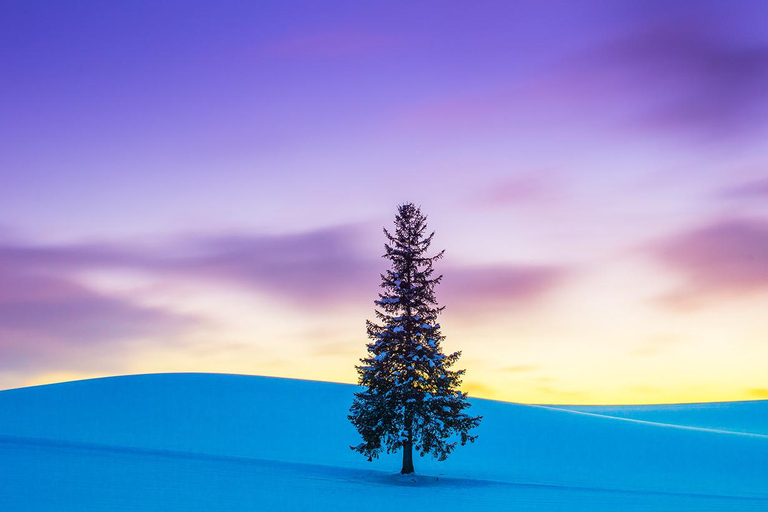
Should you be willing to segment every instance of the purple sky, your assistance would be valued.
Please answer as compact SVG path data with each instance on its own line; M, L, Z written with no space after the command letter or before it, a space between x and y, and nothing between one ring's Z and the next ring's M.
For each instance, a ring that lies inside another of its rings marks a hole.
M438 297L447 307L443 324L449 349L462 349L470 394L516 401L606 403L730 400L768 397L764 368L768 353L768 13L767 2L377 2L107 2L49 3L4 1L0 18L0 388L108 374L165 371L223 371L355 382L354 364L364 351L364 319L372 316L383 249L382 226L391 224L397 203L412 201L422 206L436 232L435 247L447 249Z

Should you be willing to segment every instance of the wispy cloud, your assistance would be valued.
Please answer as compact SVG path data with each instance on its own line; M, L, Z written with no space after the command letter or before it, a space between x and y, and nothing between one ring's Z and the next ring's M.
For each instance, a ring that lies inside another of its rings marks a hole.
M376 252L362 250L363 240L368 236L362 225L336 227L293 234L271 235L246 234L186 237L177 242L142 248L128 247L118 244L99 244L56 246L0 246L0 261L22 263L27 267L66 270L78 269L123 268L142 270L192 280L204 280L218 282L230 287L244 287L263 291L273 296L287 299L301 306L321 306L367 300L378 290L379 274L387 266ZM550 266L494 265L453 266L443 265L438 269L446 275L440 290L441 295L462 303L489 302L505 303L536 300L562 282L567 274L565 269Z
M718 193L719 197L726 199L741 200L760 199L764 199L768 198L768 178L763 178L746 182L733 186L725 188Z
M0 369L39 368L68 361L71 366L86 353L93 359L98 359L97 354L108 348L113 353L113 364L121 359L118 355L124 347L122 343L148 336L174 338L198 320L159 309L140 306L126 299L104 295L63 276L32 271L24 266L0 261L0 364Z
M66 346L70 354L78 354L72 347L103 346L117 347L121 343L148 337L172 340L201 320L159 309L142 306L125 296L115 296L90 288L82 278L93 271L137 271L157 282L206 283L229 289L238 289L281 301L302 311L313 311L373 303L379 288L379 273L386 268L386 263L367 241L370 231L367 226L353 225L282 235L232 234L176 237L154 244L103 243L40 245L18 242L0 245L0 344L5 365L37 365L54 360ZM535 303L563 281L566 270L552 267L506 265L484 266L440 266L446 280L439 290L440 302L449 303L456 316L473 315L510 305ZM323 337L325 345L316 347L319 354L338 350L338 335Z
M683 283L682 287L666 299L669 304L675 306L693 305L711 298L719 298L768 290L768 222L756 219L726 219L701 228L672 237L655 245L652 250L659 260L682 277Z
M294 234L274 235L238 235L203 237L190 240L182 250L188 250L189 255L164 257L163 270L183 274L186 278L214 280L224 282L231 286L244 286L264 291L274 296L287 299L304 306L312 305L319 307L362 299L366 291L376 286L378 274L384 267L380 259L364 254L361 247L364 236L363 227L356 224Z
M499 180L490 185L474 198L473 205L492 207L498 207L543 204L551 205L555 199L559 199L558 191L553 178L554 171L542 171L535 173L530 173Z
M765 116L759 112L768 100L768 46L743 42L736 42L721 32L713 29L720 25L720 21L713 19L700 19L693 21L675 20L674 22L649 24L633 33L610 42L593 53L591 66L601 71L594 79L614 85L610 87L595 85L604 88L604 93L612 92L615 99L621 99L625 95L642 96L648 107L637 119L638 124L655 130L664 129L724 137L733 137L757 125L765 125Z
M633 136L639 133L668 140L670 135L691 141L741 141L760 134L768 125L768 45L735 36L728 31L723 21L714 17L692 20L682 16L662 21L656 16L643 16L635 20L621 35L603 36L592 44L521 80L498 81L486 88L439 97L413 109L403 123L418 129L487 131L495 133L504 129L519 130L527 134L530 130L546 130L542 137L550 136L553 122L581 132L587 126L621 136Z
M481 313L485 310L493 311L510 306L527 306L535 304L546 298L548 294L564 284L570 274L566 268L549 266L501 265L488 266L456 267L444 269L445 276L442 286L441 293L451 305L463 314L472 315Z
M366 282L375 283L383 264L378 258L362 255L359 246L362 236L360 226L343 226L295 234L270 235L231 234L202 236L186 236L149 246L138 246L121 243L99 243L46 246L32 245L6 245L0 247L0 261L38 270L46 269L62 272L99 269L134 269L153 273L158 275L196 281L215 281L228 286L262 290L276 297L289 299L304 305L311 303L319 305L342 302L358 297Z

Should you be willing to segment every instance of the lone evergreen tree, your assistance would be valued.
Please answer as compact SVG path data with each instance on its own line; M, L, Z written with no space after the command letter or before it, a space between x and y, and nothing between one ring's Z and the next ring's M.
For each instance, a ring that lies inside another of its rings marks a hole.
M402 474L413 473L413 448L422 456L429 453L438 460L445 460L459 442L463 445L477 438L468 432L480 423L481 416L471 417L462 411L471 406L459 388L464 370L449 370L460 357L460 352L444 355L441 348L442 337L437 318L444 308L437 305L434 288L442 280L442 275L433 278L433 263L443 256L444 250L432 256L426 256L435 232L427 234L426 218L414 204L406 203L398 207L394 235L384 228L387 241L385 258L390 260L391 268L381 275L383 291L374 303L380 308L375 311L378 322L367 321L367 333L371 341L367 346L368 355L356 366L362 391L356 393L349 417L364 441L352 449L373 460L385 449L388 454L403 449Z

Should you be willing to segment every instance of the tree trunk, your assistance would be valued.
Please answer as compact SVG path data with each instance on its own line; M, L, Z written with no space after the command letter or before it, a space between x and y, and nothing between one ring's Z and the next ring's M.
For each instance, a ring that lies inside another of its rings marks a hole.
M413 455L412 451L413 445L412 441L409 440L403 443L403 463L402 467L401 474L409 474L414 473L413 459Z

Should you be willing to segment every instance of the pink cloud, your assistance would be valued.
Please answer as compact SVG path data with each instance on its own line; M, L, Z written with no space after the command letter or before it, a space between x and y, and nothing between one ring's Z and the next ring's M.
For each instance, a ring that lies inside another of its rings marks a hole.
M732 199L736 200L745 199L763 199L768 198L768 178L763 178L736 185L722 190L719 195L725 199Z
M683 287L666 299L670 305L682 306L695 305L704 300L768 291L768 222L755 219L728 219L667 239L653 247L653 252L662 263L679 274L684 280Z
M516 307L520 308L537 304L564 283L570 273L562 267L547 266L496 265L490 266L456 267L444 269L445 275L440 292L446 303L461 316L481 314L485 311L496 311L500 308Z
M368 248L368 229L355 224L301 233L280 235L229 235L190 237L153 247L129 248L115 244L39 246L21 244L0 246L0 270L5 269L7 275L22 274L25 281L9 281L0 293L0 300L16 303L31 300L36 305L27 312L27 318L38 315L41 325L49 325L52 331L69 328L65 318L55 312L73 308L77 311L68 318L79 318L89 307L101 312L102 324L123 325L123 317L132 325L160 325L162 318L152 319L149 311L121 309L121 304L108 297L99 297L66 277L74 270L109 269L133 269L182 280L217 282L223 286L258 291L301 308L324 309L353 304L372 303L378 291L379 274L387 265L378 252ZM447 275L438 292L441 299L468 314L493 305L531 303L537 301L562 282L566 272L561 268L514 265L476 266L442 265L437 269ZM13 323L13 314L0 318L0 325ZM94 320L83 327L93 326L93 332L103 332ZM67 306L47 308L48 300Z
M552 175L555 171L540 171L497 181L477 195L473 203L480 206L499 207L517 205L527 205L541 203L551 203L557 196L556 186L553 182Z
M567 125L582 131L586 125L625 135L645 134L674 135L686 139L732 140L759 133L767 125L768 99L768 46L762 43L729 37L718 19L676 19L661 23L653 17L638 19L634 27L620 35L604 39L529 76L498 81L484 89L445 95L413 107L401 122L404 126L419 130L454 130L485 133L507 128L546 130Z
M98 293L62 276L30 271L22 266L9 265L0 263L0 369L37 368L59 364L64 360L68 361L84 350L93 353L107 346L114 354L122 350L127 342L146 335L175 337L186 328L197 323L197 319L185 317L158 309L139 306L129 301Z
M76 281L77 272L99 269L125 269L143 271L162 278L215 282L222 286L242 288L286 301L303 310L321 310L341 306L373 304L379 286L379 273L387 266L379 253L370 251L366 242L369 231L361 226L342 226L302 233L279 235L230 235L188 237L158 245L140 247L101 243L38 246L17 242L0 244L0 368L45 370L66 364L68 368L76 367L84 353L89 360L109 353L112 367L119 371L119 354L142 337L167 339L170 344L183 332L203 322L202 318L183 316L159 309L143 307L127 299L98 292ZM504 265L488 266L459 266L441 265L439 269L447 276L437 292L441 303L447 304L458 318L467 318L510 306L521 307L538 302L561 283L566 275L564 268Z

